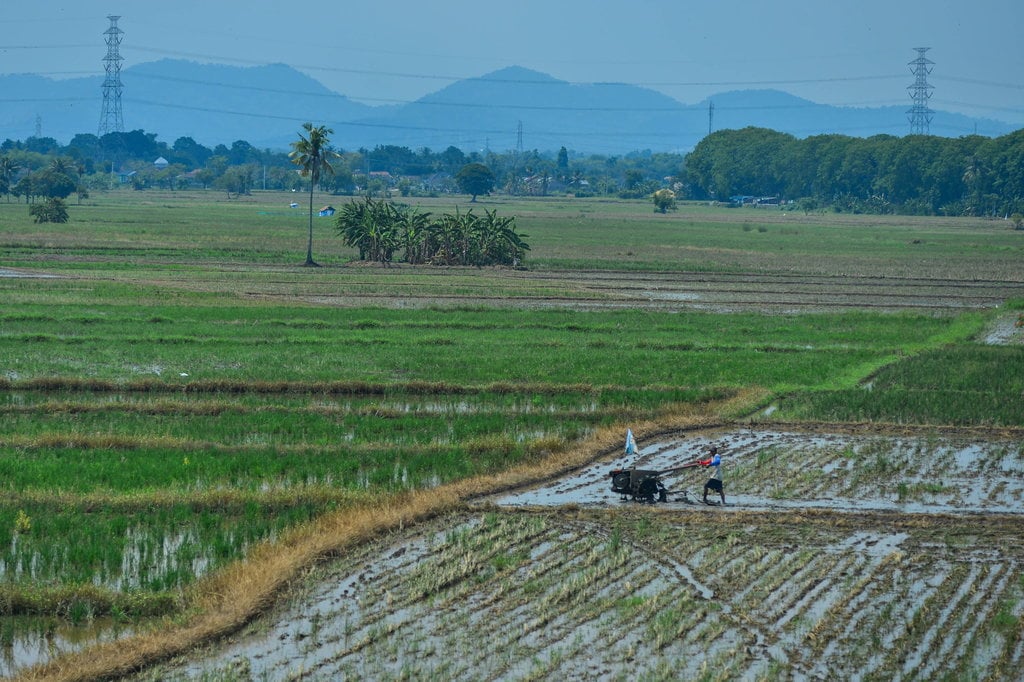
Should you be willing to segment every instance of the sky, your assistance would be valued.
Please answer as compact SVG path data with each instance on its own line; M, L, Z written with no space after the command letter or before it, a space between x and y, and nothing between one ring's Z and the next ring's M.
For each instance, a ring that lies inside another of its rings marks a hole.
M857 2L806 0L688 2L681 0L523 0L495 3L484 0L407 0L343 2L336 0L247 0L131 0L36 1L8 3L0 15L0 74L35 73L54 78L102 75L108 15L120 15L122 68L166 58L244 66L284 62L311 76L335 92L372 105L408 103L463 78L477 77L508 66L526 67L572 83L617 82L649 87L690 105L721 91L776 88L822 104L865 107L912 104L908 89L915 81L909 64L919 55L913 48L929 47L931 108L1000 120L1024 127L1024 3L1019 0L928 1L864 0Z

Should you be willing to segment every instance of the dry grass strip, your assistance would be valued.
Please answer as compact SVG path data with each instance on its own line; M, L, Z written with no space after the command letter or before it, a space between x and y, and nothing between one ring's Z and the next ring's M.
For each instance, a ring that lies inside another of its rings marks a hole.
M18 679L71 682L119 678L237 631L271 608L284 589L308 568L343 552L348 548L403 527L415 524L463 507L467 500L536 483L576 469L622 448L625 426L602 429L575 447L534 464L516 467L500 473L468 479L435 488L380 497L370 504L331 513L294 529L276 542L259 545L243 561L237 562L197 582L185 597L188 615L182 624L169 619L157 627L124 640L98 645L25 671ZM644 440L686 430L724 426L723 420L743 413L765 398L758 391L744 391L721 403L682 406L678 413L655 422L630 425L638 439Z

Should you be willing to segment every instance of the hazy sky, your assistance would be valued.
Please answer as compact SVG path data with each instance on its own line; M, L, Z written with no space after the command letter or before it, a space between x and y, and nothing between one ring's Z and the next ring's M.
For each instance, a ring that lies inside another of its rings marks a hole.
M462 78L479 76L510 65L524 66L573 83L624 82L656 89L688 105L715 93L735 89L776 88L821 103L856 106L912 105L907 89L914 80L908 63L917 57L914 47L930 47L932 108L993 118L1024 126L1024 2L1020 0L927 1L883 0L804 0L686 2L679 0L517 0L499 3L482 0L409 1L267 0L23 1L6 3L0 17L0 73L37 73L57 77L102 75L108 14L121 15L123 68L167 57L244 66L280 62L296 67L341 94L371 104L408 102Z

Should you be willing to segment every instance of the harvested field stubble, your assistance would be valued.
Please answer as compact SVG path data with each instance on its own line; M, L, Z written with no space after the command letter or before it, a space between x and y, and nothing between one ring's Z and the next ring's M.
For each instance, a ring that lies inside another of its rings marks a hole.
M950 439L968 437L964 432L917 431L917 450L905 449L912 433L807 437L806 442L755 432L704 428L671 433L698 452L710 441L726 445L736 488L749 490L759 478L791 477L785 467L774 475L751 444L784 445L795 465L831 471L833 459L863 458L870 464L897 451L956 470L972 470L961 452L978 452L1000 472L986 490L932 510L891 498L883 510L858 510L834 498L848 490L836 480L819 486L821 509L798 506L765 512L775 502L738 493L742 506L719 509L681 504L607 506L606 496L587 497L589 471L598 468L607 494L606 463L540 485L576 495L576 501L546 509L482 505L474 514L460 511L355 550L318 570L273 613L203 654L155 668L140 679L215 678L242 669L274 679L302 672L316 679L357 678L535 679L553 677L691 679L702 677L771 679L933 677L937 670L953 670L957 676L1011 680L1024 655L1024 554L1017 540L1020 514L978 512L1016 495L1023 470L1017 439L966 450L949 449ZM660 458L678 458L679 448L649 438L639 456L658 469ZM541 498L511 491L496 498L503 504ZM881 466L863 484L868 490L893 472ZM928 476L929 465L913 470L904 461L902 474Z
M1013 516L896 518L886 514L735 512L711 522L697 512L634 510L525 513L495 510L446 517L392 539L386 550L371 544L313 574L283 609L208 656L156 669L140 679L182 679L242 669L277 680L299 673L315 679L415 678L476 679L599 678L697 679L708 673L724 679L887 678L911 675L927 679L944 670L962 678L1010 679L1022 664L1022 613L1024 553L1018 543L1004 551L1004 544L1017 536L1019 519Z

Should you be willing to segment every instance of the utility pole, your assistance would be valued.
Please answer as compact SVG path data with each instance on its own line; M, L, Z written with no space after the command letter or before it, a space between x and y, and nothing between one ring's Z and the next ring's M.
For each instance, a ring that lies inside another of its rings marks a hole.
M511 194L518 195L519 191L519 163L523 154L523 125L520 119L517 128L517 138L516 147L513 164L513 174L511 186Z
M915 82L907 88L913 102L912 108L907 111L911 135L928 135L933 112L928 106L933 87L927 81L927 76L931 73L934 62L926 58L925 53L931 48L923 47L914 48L918 55L916 59L908 63L915 78Z
M709 101L708 117L709 123L708 132L709 136L713 130L713 124L714 106L713 101Z
M122 99L122 83L120 77L122 57L119 52L119 48L124 32L116 25L120 16L108 15L110 26L104 33L106 37L107 53L103 61L106 76L102 88L103 95L102 108L98 130L98 137L113 132L123 132Z

